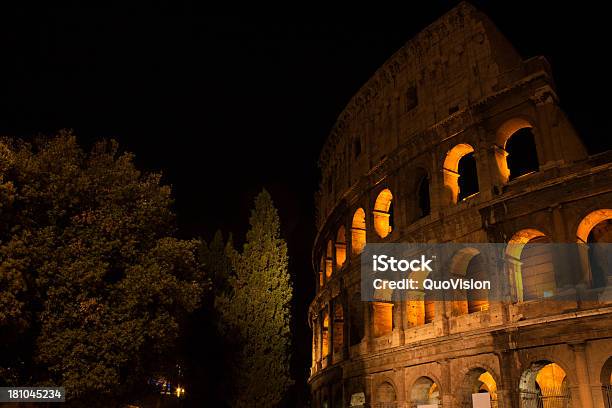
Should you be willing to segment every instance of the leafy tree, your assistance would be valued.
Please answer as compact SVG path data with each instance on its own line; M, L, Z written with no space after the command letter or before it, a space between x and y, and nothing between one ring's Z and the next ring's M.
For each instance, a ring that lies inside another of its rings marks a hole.
M250 227L246 237L246 242L241 252L232 249L228 250L233 272L229 279L229 288L227 292L217 295L215 302L220 318L220 325L227 339L232 340L236 351L235 360L231 366L234 389L230 395L232 407L272 407L279 404L292 381L289 374L290 344L289 330L292 290L288 268L287 245L280 235L280 223L278 215L268 192L264 190L256 197L255 206L250 218Z
M181 316L197 307L203 292L203 280L196 257L198 241L174 239L174 219L170 187L160 184L160 174L146 174L136 170L131 153L119 153L116 142L99 142L87 154L79 147L73 134L63 130L57 136L28 143L6 139L0 140L0 383L16 385L52 384L65 386L69 397L75 406L113 406L121 396L131 392L152 369L159 366L177 334Z

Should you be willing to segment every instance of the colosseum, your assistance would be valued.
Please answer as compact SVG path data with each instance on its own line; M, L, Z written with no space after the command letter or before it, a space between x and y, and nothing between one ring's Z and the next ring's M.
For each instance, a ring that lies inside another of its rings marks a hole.
M313 407L382 407L612 408L612 315L610 258L597 258L590 244L612 242L612 151L589 156L575 129L559 106L550 66L542 56L524 60L484 14L469 4L463 2L419 33L386 61L350 101L337 120L320 154L322 181L316 200L318 215L313 260L317 290L308 313L313 334L311 374L309 378ZM365 302L360 293L360 255L367 243L500 243L508 249L493 257L484 257L476 250L466 253L456 273L465 276L486 272L488 264L501 265L511 288L502 301L471 301L467 293L463 299ZM573 282L560 283L554 271L563 260L540 250L527 249L526 243L571 243L581 261L572 273ZM587 299L583 293L597 293Z

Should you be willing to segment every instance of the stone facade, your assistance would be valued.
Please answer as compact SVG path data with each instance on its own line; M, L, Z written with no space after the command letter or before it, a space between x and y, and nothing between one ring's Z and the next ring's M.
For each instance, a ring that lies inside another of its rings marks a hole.
M479 260L485 267L490 262L503 263L515 288L505 301L473 305L456 301L403 303L370 303L360 301L359 254L365 242L435 242L494 243L563 242L612 242L612 152L589 156L571 124L559 106L549 66L542 56L523 60L487 17L464 2L419 33L391 57L355 95L340 116L321 153L322 184L316 196L318 232L312 255L318 292L310 307L310 323L313 331L310 385L314 407L413 407L428 403L443 407L472 407L472 393L486 390L497 408L541 407L610 408L610 380L612 369L612 304L603 289L598 301L584 301L580 291L604 286L610 275L597 278L586 248L572 282L555 282L554 261L544 255L507 251L498 258ZM476 254L471 254L465 269L476 268Z

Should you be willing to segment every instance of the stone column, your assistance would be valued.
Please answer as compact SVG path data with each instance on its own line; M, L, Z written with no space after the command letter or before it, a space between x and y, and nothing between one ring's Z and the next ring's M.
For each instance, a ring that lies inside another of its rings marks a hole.
M576 371L576 376L578 383L578 391L580 398L578 406L582 408L593 408L593 402L592 398L588 368L585 350L587 344L583 343L579 343L575 344L570 344L574 352Z
M429 169L428 168L430 180L430 211L432 215L440 211L444 207L443 205L442 194L444 190L443 184L442 175L438 170L440 165L438 162L437 153L435 150L431 155L431 162L434 166Z
M333 354L334 332L334 318L333 301L331 298L327 303L326 307L328 312L328 345L327 366L329 367L333 362Z
M500 369L500 382L497 386L497 391L499 408L513 408L520 407L520 395L518 387L518 370L516 364L515 355L513 351L505 351L497 353Z
M374 380L372 375L367 375L364 377L365 389L366 403L365 407L371 407L373 404L374 397L373 380Z
M345 290L341 295L343 312L343 334L342 357L343 360L349 358L349 346L350 348L349 329L350 315L349 298L348 294Z
M398 333L399 335L399 344L402 345L405 343L404 336L404 314L405 302L398 300L393 303L393 332Z
M438 384L440 389L440 394L442 402L442 408L451 408L455 407L454 403L455 399L452 391L453 389L450 360L446 359L439 362L441 369L441 379L440 377L441 384Z
M478 146L474 146L475 150L473 154L476 162L479 195L484 200L491 200L493 197L492 192L495 181L491 167L489 163L490 161L488 153L486 148L479 148Z

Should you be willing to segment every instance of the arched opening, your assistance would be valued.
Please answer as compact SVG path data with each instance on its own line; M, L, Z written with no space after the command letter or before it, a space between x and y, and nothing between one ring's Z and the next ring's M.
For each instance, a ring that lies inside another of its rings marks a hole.
M350 318L349 334L350 344L352 346L360 343L364 336L364 317L363 304L360 293L355 293L351 298L349 306L350 310L349 314Z
M430 214L431 210L430 195L430 185L428 176L424 174L420 179L417 186L417 193L418 215L420 219Z
M601 376L600 378L602 386L603 399L605 408L612 408L612 357L610 357L602 367Z
M474 155L474 153L468 153L459 160L458 167L458 172L459 176L458 181L459 190L458 201L461 201L478 193L479 192L476 162Z
M440 390L437 384L433 380L424 376L417 379L410 390L410 401L412 406L425 405L440 405Z
M509 181L521 176L539 171L539 164L536 147L535 138L530 127L523 127L511 134L507 140L505 146L507 165L509 172Z
M472 313L476 312L489 310L489 289L472 289L467 291L467 305L468 313ZM484 258L480 253L471 258L467 268L466 275L467 280L473 279L476 281L485 281L487 278L487 271Z
M556 363L549 361L539 361L534 363L526 370L523 373L520 380L520 394L521 406L527 408L533 407L544 408L566 408L570 406L570 396L567 378L565 371Z
M327 279L328 279L332 276L333 270L333 244L331 240L330 239L327 243L326 251L325 268L325 274Z
M470 370L467 374L462 387L463 400L462 401L462 408L471 408L473 405L475 400L481 400L488 401L491 407L497 407L498 396L497 393L497 384L492 374L488 371L480 367Z
M365 212L362 208L358 208L355 212L353 216L351 230L351 251L353 255L357 255L361 253L366 245L366 231Z
M408 208L415 209L410 211L409 218L410 221L415 221L430 214L431 210L430 193L430 185L428 172L422 167L409 168L408 185L410 196L414 196L414 201L410 201Z
M556 281L553 260L553 252L550 245L551 241L545 234L540 231L533 229L525 229L516 233L509 242L506 251L508 266L512 275L514 275L517 296L519 300L524 301L544 298L553 296L556 291Z
M478 249L472 248L464 248L456 252L451 260L450 267L451 274L456 277L462 278L468 280L472 279L482 281L487 280L487 271L484 258ZM454 301L452 307L454 316L465 314L488 310L489 308L489 289L472 289L468 290L454 290Z
M376 390L375 401L377 402L372 406L375 408L385 408L392 406L387 404L396 402L396 393L394 388L392 384L387 381L385 381L378 386Z
M376 199L373 212L374 224L374 228L377 234L382 238L384 238L392 232L393 226L393 207L392 203L393 197L391 191L388 189L384 189L379 194Z
M327 357L329 353L329 314L327 310L323 310L322 313L321 341L322 351L321 353L323 358Z
M336 237L336 262L337 268L341 268L344 264L346 260L346 237L345 230L344 226L340 226L337 232Z
M391 333L393 329L393 304L384 302L371 302L372 310L372 321L373 337L379 337Z
M479 192L477 170L473 147L468 144L458 144L449 151L446 156L443 169L445 186L450 195L450 199L452 203L456 203L474 195Z
M333 331L333 350L334 354L338 354L342 352L343 345L344 341L344 315L343 308L338 299L334 303L334 308Z
M612 258L607 244L612 243L612 209L601 209L592 212L585 217L578 226L577 233L577 241L581 244L586 244L586 246L579 245L580 255L585 268L589 271L589 278L591 286L596 288L606 286L608 281L612 275Z

